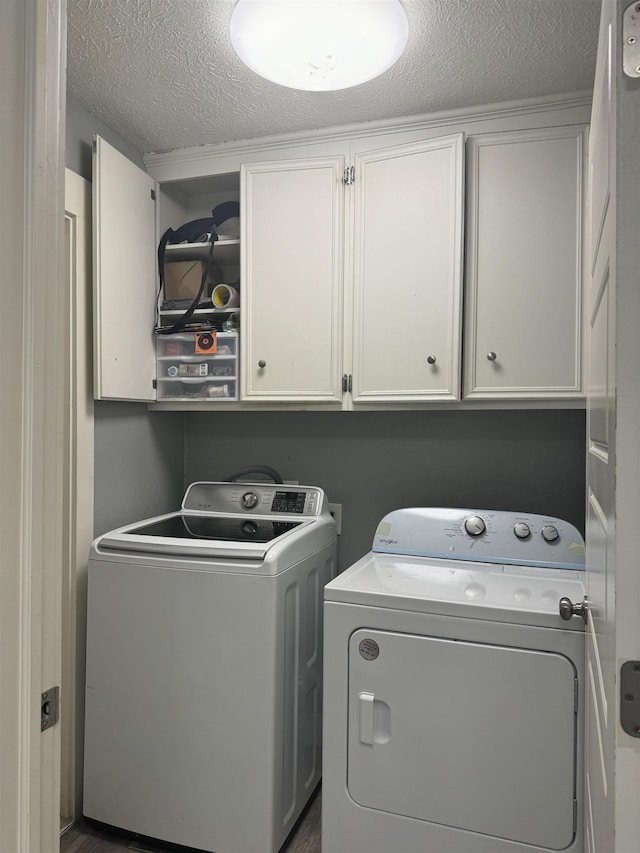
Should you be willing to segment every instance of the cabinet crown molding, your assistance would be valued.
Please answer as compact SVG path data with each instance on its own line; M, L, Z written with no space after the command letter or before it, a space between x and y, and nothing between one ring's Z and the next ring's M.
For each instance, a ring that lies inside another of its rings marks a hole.
M282 134L172 150L165 152L148 152L143 157L145 166L152 170L157 167L193 164L213 157L232 154L238 156L295 145L319 144L323 141L343 141L386 133L428 130L432 128L441 128L462 122L469 123L508 118L520 115L531 115L575 108L585 108L587 117L591 106L592 92L587 90L574 93L469 107L435 113L409 116L355 124L329 127L287 134Z

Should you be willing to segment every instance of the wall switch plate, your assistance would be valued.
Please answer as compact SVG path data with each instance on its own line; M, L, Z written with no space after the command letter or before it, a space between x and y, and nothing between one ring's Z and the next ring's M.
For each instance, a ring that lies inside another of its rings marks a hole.
M334 519L336 523L337 531L337 535L341 535L342 508L342 505L338 503L329 503L328 507L330 512Z

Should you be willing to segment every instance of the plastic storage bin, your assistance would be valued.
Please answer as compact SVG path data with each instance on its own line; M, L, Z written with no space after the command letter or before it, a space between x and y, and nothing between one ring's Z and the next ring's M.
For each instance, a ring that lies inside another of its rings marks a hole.
M157 359L157 400L204 400L212 402L237 401L239 397L238 380L238 332L206 332L202 333L184 333L157 337L156 345Z

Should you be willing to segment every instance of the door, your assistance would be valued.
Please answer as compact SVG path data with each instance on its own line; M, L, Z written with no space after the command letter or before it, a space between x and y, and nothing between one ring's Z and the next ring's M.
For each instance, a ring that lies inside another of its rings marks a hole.
M243 317L241 344L242 349L243 399L262 401L340 402L341 398L343 227L344 192L342 183L344 164L342 155L321 158L242 165L241 173L241 254Z
M640 290L638 283L640 256L637 215L640 192L640 157L637 146L640 121L640 80L626 77L622 68L622 17L628 3L621 0L606 0L603 4L590 137L590 232L588 318L589 351L587 465L587 588L589 603L587 634L586 805L586 831L590 850L606 853L630 853L640 848L640 740L627 734L620 725L620 667L624 661L640 659L640 623L636 615L640 599L638 496L640 477L640 443L638 439L640 396L638 369L640 362Z
M93 193L94 299L94 395L96 399L155 401L155 342L152 328L156 310L156 245L155 206L156 186L152 178L97 135L94 141Z
M464 135L456 135L355 155L355 177L353 394L355 402L382 401L459 400L462 261L463 174Z
M469 167L465 387L466 398L527 398L581 395L582 252L583 164L586 137L584 128L571 126L479 135L469 141Z
M347 784L351 798L362 806L516 842L558 850L569 847L575 834L577 708L575 703L576 669L565 655L527 649L365 629L353 632L349 642L349 719Z

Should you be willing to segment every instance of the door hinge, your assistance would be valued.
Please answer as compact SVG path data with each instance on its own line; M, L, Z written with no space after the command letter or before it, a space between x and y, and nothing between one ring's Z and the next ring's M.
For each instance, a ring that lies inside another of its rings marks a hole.
M45 731L55 725L59 719L59 686L55 686L45 691L41 694L41 731Z
M640 738L640 660L630 660L622 664L620 674L620 708L621 724L624 731L632 737Z
M158 380L154 379L152 381L152 386L154 390L157 390L157 381Z
M342 389L343 393L346 393L348 389L348 378L347 374L343 374L342 381Z
M349 186L353 185L355 181L355 168L352 164L352 166L345 168L344 173L343 180L346 185Z
M156 193L155 189L151 189L150 192L151 198L154 202L156 199Z
M640 78L640 14L640 4L635 0L625 8L623 12L622 23L622 50L623 70L626 76L633 78Z
M348 392L351 392L353 387L352 376L353 375L349 374L348 379Z

